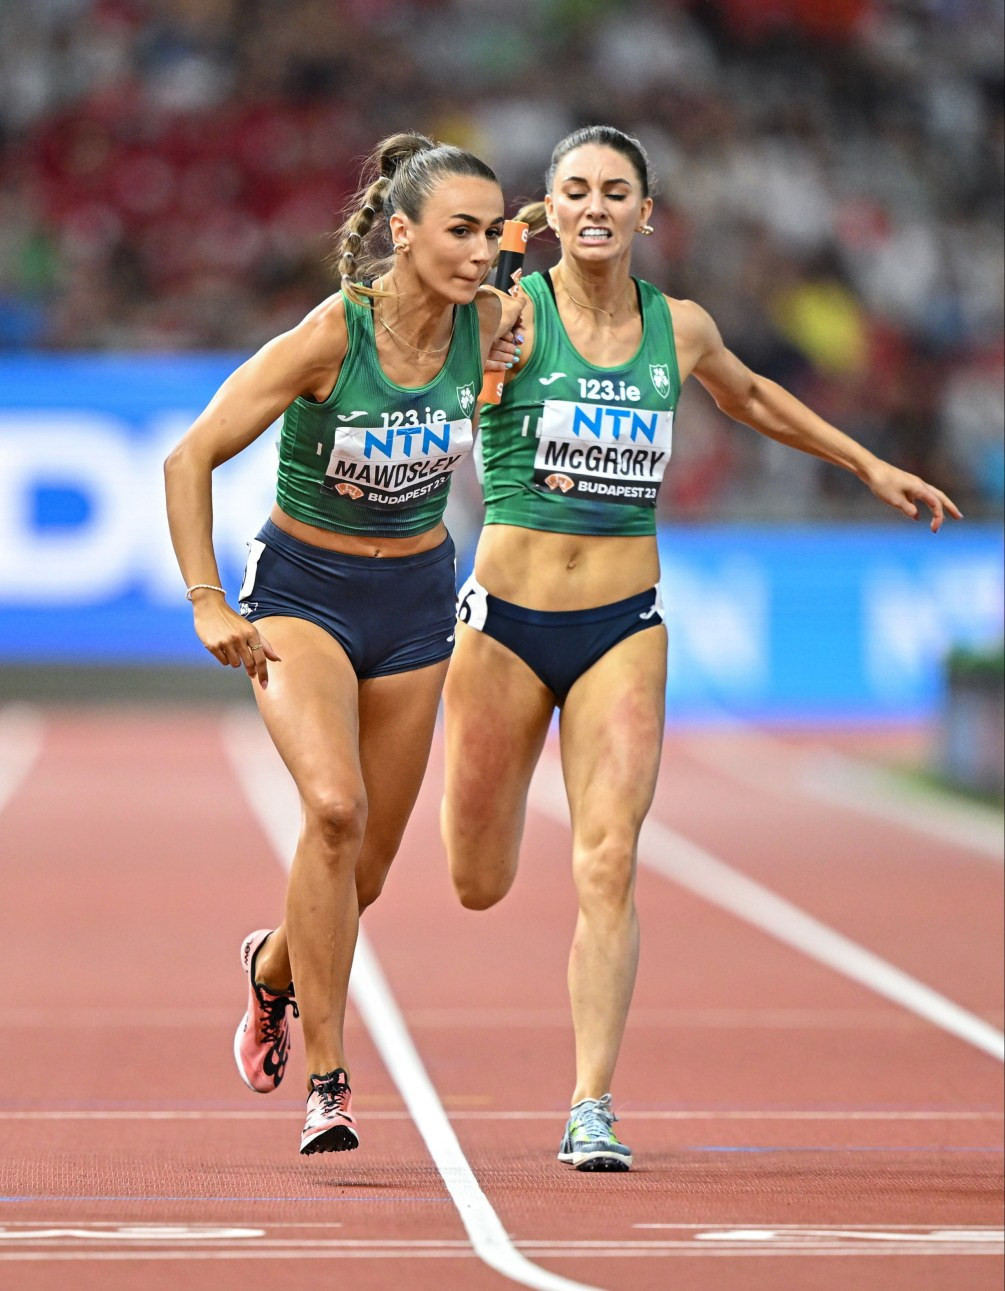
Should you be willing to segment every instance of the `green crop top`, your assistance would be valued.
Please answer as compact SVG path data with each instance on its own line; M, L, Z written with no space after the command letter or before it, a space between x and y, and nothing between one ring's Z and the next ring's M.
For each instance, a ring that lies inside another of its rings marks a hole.
M559 316L550 279L536 272L521 283L534 305L534 347L527 365L504 385L501 405L482 408L476 458L486 503L485 524L502 523L528 528L588 535L640 535L655 533L655 504L671 448L672 425L681 387L669 307L661 291L644 280L635 280L643 322L641 344L633 357L615 368L598 368L584 359L572 345Z
M472 446L472 416L482 376L478 311L474 303L456 307L453 338L439 375L422 387L406 388L392 383L382 372L376 348L372 310L343 297L349 340L348 351L332 393L322 403L300 396L286 409L280 434L277 503L287 514L310 525L340 533L390 537L416 535L434 527L443 517L453 471Z

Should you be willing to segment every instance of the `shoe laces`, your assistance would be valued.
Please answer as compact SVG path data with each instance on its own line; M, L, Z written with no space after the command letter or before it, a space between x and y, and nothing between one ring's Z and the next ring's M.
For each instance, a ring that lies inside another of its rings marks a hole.
M574 1110L574 1123L577 1131L590 1141L606 1139L611 1133L611 1127L617 1119L612 1109L611 1095L608 1093L598 1100L585 1099Z
M317 1094L321 1108L326 1115L337 1114L346 1114L344 1103L350 1091L348 1084L345 1079L345 1072L339 1069L322 1077L312 1076L313 1092Z
M288 1006L292 1008L294 1019L299 1017L298 1007L294 996L290 993L285 992L274 995L265 988L255 985L262 1013L260 1032L262 1043L273 1044L280 1040L287 1025L286 1012Z

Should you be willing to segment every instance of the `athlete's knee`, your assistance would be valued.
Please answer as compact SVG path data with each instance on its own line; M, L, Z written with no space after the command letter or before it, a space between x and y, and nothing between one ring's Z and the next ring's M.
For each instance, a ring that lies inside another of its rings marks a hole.
M498 903L510 891L515 875L515 867L487 865L484 861L472 863L463 861L452 855L450 861L450 872L455 891L462 907L471 910L486 910Z
M365 830L367 817L367 805L365 793L361 786L357 789L344 789L336 787L319 791L304 800L305 828L315 835L323 851L335 857L343 855L347 847L356 848L360 845Z
M581 909L598 908L609 909L630 908L634 899L635 875L635 840L609 835L590 848L578 848L575 854L573 866L575 883Z
M490 886L476 881L472 882L468 879L461 880L455 878L454 882L455 890L461 905L466 909L474 911L481 911L489 909L503 899L511 885L499 886Z

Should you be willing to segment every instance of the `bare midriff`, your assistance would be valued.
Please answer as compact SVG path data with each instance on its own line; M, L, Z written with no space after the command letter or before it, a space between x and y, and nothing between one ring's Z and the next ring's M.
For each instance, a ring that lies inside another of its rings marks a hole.
M654 586L659 580L659 560L655 536L615 536L575 535L494 523L484 528L479 543L474 572L488 593L528 609L560 611L586 609L608 604L639 594Z
M271 521L282 531L303 542L328 550L356 556L393 558L412 555L438 547L447 538L447 530L442 521L422 533L404 537L391 537L344 534L323 529L291 517L275 503L270 514Z

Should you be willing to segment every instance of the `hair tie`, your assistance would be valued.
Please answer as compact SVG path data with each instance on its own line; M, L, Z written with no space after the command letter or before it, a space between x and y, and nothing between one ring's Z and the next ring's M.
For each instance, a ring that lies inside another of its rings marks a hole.
M369 215L372 220L376 215L376 209L371 204L367 203L362 208L362 214Z

